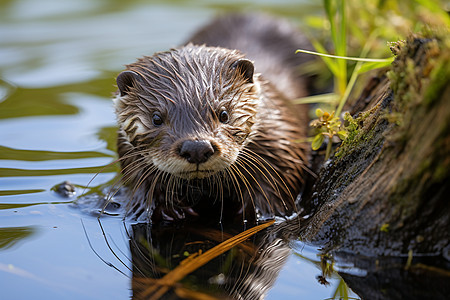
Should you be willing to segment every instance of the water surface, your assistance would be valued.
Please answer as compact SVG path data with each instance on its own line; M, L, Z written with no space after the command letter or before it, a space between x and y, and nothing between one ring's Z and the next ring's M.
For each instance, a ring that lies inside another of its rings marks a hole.
M0 299L128 299L131 295L131 265L127 230L120 217L109 216L102 218L102 224L114 251L108 247L95 215L73 203L76 198L64 198L52 189L62 181L69 181L77 186L77 194L101 191L104 186L111 185L117 173L115 146L115 119L110 98L115 89L114 79L127 63L142 55L168 49L184 42L193 31L220 12L237 9L266 11L294 19L312 5L296 1L190 1L141 1L19 0L1 2L0 7ZM296 242L288 259L269 294L267 299L325 299L332 295L339 281L338 276L327 286L319 284L316 276L320 275L316 248ZM124 264L120 263L113 253L117 254Z

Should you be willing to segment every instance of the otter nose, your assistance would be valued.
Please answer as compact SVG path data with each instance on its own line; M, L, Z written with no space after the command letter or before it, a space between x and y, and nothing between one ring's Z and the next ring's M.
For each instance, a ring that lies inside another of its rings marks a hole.
M182 143L179 153L180 156L186 159L189 163L193 163L198 164L206 162L214 153L214 149L209 141L201 140L187 140Z

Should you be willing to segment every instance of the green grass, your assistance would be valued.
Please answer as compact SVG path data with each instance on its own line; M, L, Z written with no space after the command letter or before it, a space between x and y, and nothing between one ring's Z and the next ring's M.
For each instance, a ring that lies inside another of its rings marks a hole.
M299 55L319 55L334 79L334 89L333 93L297 99L295 103L318 103L323 110L335 117L332 130L326 126L314 126L318 124L315 119L311 124L316 129L313 139L313 149L317 151L326 136L330 137L324 159L330 158L332 146L332 137L343 130L339 118L361 74L379 68L389 66L395 57L389 52L388 42L396 41L404 38L412 32L421 30L428 27L450 27L450 19L448 15L443 9L443 3L438 0L425 0L397 1L377 0L369 1L347 0L323 0L324 16L312 16L305 21L310 27L309 37L316 51L298 50ZM332 54L328 52L325 46L331 40ZM369 54L375 58L368 58ZM340 138L346 135L340 134Z

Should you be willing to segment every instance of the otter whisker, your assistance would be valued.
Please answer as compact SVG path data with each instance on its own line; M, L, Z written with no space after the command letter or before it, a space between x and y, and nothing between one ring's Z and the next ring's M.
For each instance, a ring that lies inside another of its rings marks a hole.
M221 179L222 173L222 171L216 174L213 174L211 181L212 186L217 188L216 195L214 199L214 201L219 201L220 205L220 213L219 222L222 222L224 209L224 190L223 183Z
M156 169L156 167L152 166L153 167L149 167L146 171L144 171L137 182L133 187L133 191L131 195L131 199L133 199L135 197L135 193L137 192L140 187L145 181Z
M248 180L242 173L237 166L232 165L233 169L237 174L243 183L248 193L247 193L250 199L250 202L255 209L257 208L255 200L253 194L254 194L254 190L252 186L250 184ZM242 204L244 204L243 207L245 207L245 202ZM238 165L238 162L235 163Z
M291 191L286 183L283 179L281 175L276 171L272 165L268 163L260 156L256 153L252 151L248 150L252 155L251 157L255 157L265 162L268 166L278 178L280 180L282 184L281 188L285 191L292 202L294 211L298 214L299 212L296 202L296 198L294 198L291 192ZM287 206L283 198L283 197L280 196L280 198L284 207L288 210ZM291 183L291 187L292 185L294 183Z
M245 211L244 206L245 208L245 202L244 198L243 193L240 186L237 178L234 172L233 166L232 166L229 168L225 169L226 173L227 173L234 188L234 189L238 191L237 197L238 195L238 201L240 201L243 209L243 214L242 212L243 218L243 222L245 222Z
M153 178L152 179L150 187L148 192L146 196L147 198L147 202L145 203L147 206L148 207L153 204L154 198L154 193L160 177L162 172L159 170L157 168Z
M167 190L169 186L170 180L172 177L172 175L170 173L166 172L161 172L162 176L161 180L161 183L165 183L166 188L165 193L164 199L165 201L165 206L168 207L173 207L173 202L167 195ZM175 200L174 198L173 200Z
M283 179L281 175L277 172L271 164L267 163L267 164L269 167L274 173L282 183L283 185L284 190L286 191L291 199L295 200L295 199L290 191L289 187ZM250 153L259 159L263 161L265 161L262 157L253 151L247 149Z
M248 169L246 168L244 163L239 160L235 162L246 172L255 183L261 192L264 198L272 213L273 214L275 214L275 212L272 206L271 202L266 193L258 181ZM243 177L248 181L248 180L244 175ZM257 207L259 206L254 206Z
M176 192L175 187L176 189L176 178L169 173L165 173L164 175L163 182L166 182L166 187L165 196L166 206L171 208L174 209L174 203ZM169 178L166 181L165 178Z
M140 168L146 164L142 164L142 160L146 159L144 157L140 157L135 160L131 163L125 166L122 170L122 177L120 177L116 180L115 181L109 190L109 191L106 197L107 203L113 197L114 197L120 188L120 186L116 188L120 182L125 184L130 178L131 180L131 175L134 174L135 170ZM129 177L129 179L124 180L124 178L126 178ZM114 191L114 193L111 192Z
M127 165L123 168L121 173L122 173L121 183L125 184L132 179L135 178L139 177L139 173L142 173L142 170L145 169L146 164L145 161L145 157L139 157Z
M214 176L216 182L218 182L218 188L219 200L221 203L221 218L223 213L224 197L224 191L225 189L222 180L219 179L223 178L222 173L223 172L221 172Z
M281 194L277 184L276 185L275 179L273 176L264 165L264 163L268 164L267 163L266 161L262 161L258 160L249 153L247 153L245 151L241 152L241 159L246 162L248 163L256 169L264 178L270 185L273 190L275 190L279 197L281 198ZM265 172L262 171L258 166L258 165L262 167ZM266 174L267 174L271 177L269 179Z
M121 158L116 159L102 167L100 171L95 174L89 181L88 183L84 188L82 192L82 194L83 196L86 191L86 190L90 185L95 178L100 174L103 173L103 172L106 168L111 166L119 162L124 159L126 158L122 157L119 157ZM133 155L137 155L135 154L133 153Z
M81 195L84 195L86 192L86 190L99 174L103 173L103 172L106 168L111 166L121 161L127 157L121 157L116 159L102 167L100 171L95 174L89 181L82 191ZM105 203L100 211L99 216L101 216L104 212L108 204L110 203L111 199L109 195L111 191L116 185L120 178L116 180L115 181L109 191L108 194L105 199ZM134 153L133 153L126 156L130 157L138 155Z
M248 160L251 160L257 163L264 168L264 169L271 178L270 182L265 174L264 173L260 171L260 172L266 179L270 184L271 187L275 190L279 197L285 209L287 210L289 209L285 201L282 196L278 186L276 183L276 179L263 164L267 164L279 179L281 177L278 173L268 162L263 159L257 159L250 153L245 153L244 151L242 158L247 157ZM285 188L287 184L284 184L281 188L289 195L293 205L297 211L295 200L291 195L289 190Z

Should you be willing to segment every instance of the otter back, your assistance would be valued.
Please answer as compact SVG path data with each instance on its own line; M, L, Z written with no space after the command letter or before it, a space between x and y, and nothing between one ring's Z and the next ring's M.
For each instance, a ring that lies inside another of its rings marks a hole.
M209 24L199 30L190 38L189 42L200 45L214 46L232 49L237 49L246 54L246 57L255 62L256 71L262 74L280 91L287 97L291 99L307 96L311 93L309 78L300 75L299 70L304 63L313 59L312 55L300 55L295 53L297 49L314 50L310 43L303 34L287 21L260 14L228 14L215 19Z

